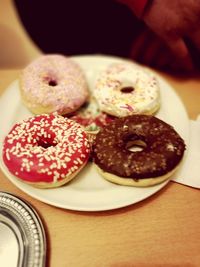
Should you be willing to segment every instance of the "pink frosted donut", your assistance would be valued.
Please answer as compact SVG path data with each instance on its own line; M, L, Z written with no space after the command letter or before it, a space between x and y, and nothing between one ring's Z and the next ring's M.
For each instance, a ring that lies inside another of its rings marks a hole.
M35 114L49 113L56 112L59 114L67 114L72 112L78 109L86 100L88 96L88 88L86 79L84 74L82 70L78 64L71 59L61 55L43 55L34 61L26 67L23 71L21 76L20 89L22 100L25 105L29 110Z
M80 125L74 121L65 118L59 115L45 114L35 116L16 124L5 138L3 146L3 160L9 171L22 181L37 187L43 188L58 187L70 181L85 165L89 159L90 151L90 146L86 134Z

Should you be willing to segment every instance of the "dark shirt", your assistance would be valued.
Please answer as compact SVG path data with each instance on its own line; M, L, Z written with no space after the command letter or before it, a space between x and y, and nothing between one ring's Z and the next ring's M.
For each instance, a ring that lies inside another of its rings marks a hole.
M114 55L128 58L134 36L139 31L139 21L135 18L133 14L126 6L119 3L115 0L62 0L53 1L37 0L31 0L27 1L15 0L15 3L22 22L33 40L40 48L45 53L59 53L67 55L90 54L101 54Z

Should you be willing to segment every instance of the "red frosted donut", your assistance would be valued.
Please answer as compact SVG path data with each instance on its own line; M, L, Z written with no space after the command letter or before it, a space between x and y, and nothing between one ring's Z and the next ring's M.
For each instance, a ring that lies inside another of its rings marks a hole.
M96 134L99 130L101 128L111 122L114 118L114 117L109 115L105 113L100 110L98 105L93 97L91 97L88 102L87 102L79 109L73 113L66 116L71 119L74 120L83 126L85 131L90 134Z
M45 115L47 114L35 116L16 124L5 138L3 148L3 159L5 164L10 172L23 181L35 186L43 188L57 187L70 181L83 167L87 163L90 153L90 146L86 135L81 126L76 122L58 115Z
M183 140L172 126L157 118L149 115L133 115L126 117L117 119L112 122L100 130L96 137L93 147L93 152L92 154L94 161L103 177L110 181L118 184L134 186L148 186L160 183L167 179L170 175L171 176L179 165L184 155L185 145Z

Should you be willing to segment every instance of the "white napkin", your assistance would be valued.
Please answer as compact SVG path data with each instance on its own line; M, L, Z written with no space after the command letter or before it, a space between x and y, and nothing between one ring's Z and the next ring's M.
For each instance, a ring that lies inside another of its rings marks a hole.
M190 120L190 142L187 146L187 152L183 163L181 167L177 173L172 179L173 181L186 185L197 188L200 188L200 115L199 115L196 121L192 120Z

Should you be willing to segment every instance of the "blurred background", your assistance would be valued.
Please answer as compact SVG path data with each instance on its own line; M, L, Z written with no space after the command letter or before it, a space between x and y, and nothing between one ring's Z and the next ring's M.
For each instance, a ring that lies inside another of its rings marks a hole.
M164 42L149 29L145 25L141 20L137 19L129 8L115 0L53 0L49 1L45 0L0 0L0 68L23 68L35 58L42 53L58 53L66 55L96 54L111 55L132 59L138 62L156 69L179 74L187 74L187 69L182 62L178 62ZM200 70L200 54L190 41L186 40L194 63L197 70Z
M59 53L67 55L90 54L100 54L115 55L123 57L128 57L130 52L132 42L134 35L142 24L134 17L129 9L115 0L111 1L103 0L99 1L89 0L80 1L80 0L67 1L59 0L55 1L35 0L26 1L20 0L0 0L1 11L0 20L0 49L1 53L0 62L0 66L5 68L10 67L23 67L36 57L41 53Z
M18 68L24 66L41 53L39 48L32 40L22 24L18 13L12 0L0 0L0 68Z

